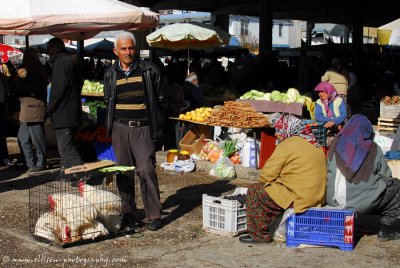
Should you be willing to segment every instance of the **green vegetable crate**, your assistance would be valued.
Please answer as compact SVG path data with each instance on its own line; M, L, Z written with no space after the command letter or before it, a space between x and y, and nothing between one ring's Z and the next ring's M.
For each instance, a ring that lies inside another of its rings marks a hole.
M203 216L203 228L205 231L221 235L230 236L234 236L238 235L247 231L246 206L241 207L241 203L236 200L228 200L221 197L215 197L203 194L202 200ZM243 187L238 187L232 195L247 194L247 188Z

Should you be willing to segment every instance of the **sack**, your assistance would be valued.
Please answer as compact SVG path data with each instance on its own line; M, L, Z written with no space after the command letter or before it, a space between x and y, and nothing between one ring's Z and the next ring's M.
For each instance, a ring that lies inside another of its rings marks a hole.
M44 122L45 115L46 109L46 104L42 101L34 98L28 97L24 97L19 99L21 104L21 109L19 117L20 122Z
M221 156L210 171L209 175L218 177L220 179L228 179L235 178L236 176L235 168L233 164L227 156Z
M239 152L242 165L242 166L247 167L256 168L256 150L255 143L253 138L247 138L244 144L242 149ZM257 148L261 148L260 147L257 140ZM259 161L257 158L257 163L259 163ZM257 155L259 158L259 153Z

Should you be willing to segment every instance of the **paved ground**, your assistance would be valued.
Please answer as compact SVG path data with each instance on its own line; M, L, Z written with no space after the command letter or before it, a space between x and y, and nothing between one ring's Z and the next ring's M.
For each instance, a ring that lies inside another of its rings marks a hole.
M136 234L85 245L62 249L32 240L29 233L28 224L29 185L26 173L12 169L0 170L0 267L101 267L105 266L116 267L397 267L400 260L400 240L382 243L378 242L376 235L363 237L352 252L348 252L333 248L305 248L299 249L287 248L284 244L276 242L249 246L240 243L237 237L226 237L216 235L202 231L202 214L201 199L203 193L217 196L232 192L238 186L244 186L253 182L249 180L237 179L230 181L219 181L201 171L184 175L158 170L161 193L164 209L165 228L155 232L145 231Z

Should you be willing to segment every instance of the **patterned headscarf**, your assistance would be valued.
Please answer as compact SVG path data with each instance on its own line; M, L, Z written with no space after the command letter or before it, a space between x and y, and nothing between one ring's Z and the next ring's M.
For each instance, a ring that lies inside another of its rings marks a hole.
M280 134L284 139L294 136L298 136L304 139L313 145L317 147L321 147L311 130L311 128L302 121L296 117L290 114L282 114L280 117L272 122L274 126L276 132Z
M376 156L377 152L376 146L373 141L374 133L371 123L365 115L356 114L346 123L341 131L333 142L330 147L330 159L332 159L333 153L336 155L336 159L337 165L342 174L350 181L356 183L367 180L372 172L373 162Z
M325 110L328 117L333 117L333 113L331 109L329 107L329 103L333 101L337 96L337 92L333 85L327 82L320 82L316 87L314 91L319 92L323 92L327 93L328 97L326 100L321 100L324 105Z

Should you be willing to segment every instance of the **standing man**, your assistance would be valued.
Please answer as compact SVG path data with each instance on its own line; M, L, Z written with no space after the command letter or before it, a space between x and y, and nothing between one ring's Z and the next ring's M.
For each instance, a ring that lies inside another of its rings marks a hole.
M77 63L75 58L67 53L64 42L58 38L52 38L47 45L48 52L50 56L49 62L52 67L50 99L47 111L49 116L53 117L53 127L56 133L58 149L61 159L60 167L62 170L70 167L83 164L81 157L76 148L74 140L74 136L77 128L81 123L82 118L81 95L81 91L83 84L83 80Z
M106 127L109 135L112 130L112 143L116 156L119 165L136 166L136 172L140 179L140 185L146 216L149 221L148 230L157 230L161 228L161 213L162 207L160 199L158 182L155 167L155 154L156 144L163 144L165 119L164 113L167 108L166 92L161 83L161 76L159 70L153 63L141 60L135 56L135 36L129 32L122 32L115 37L114 52L118 57L118 61L106 71L104 79L104 87L105 101L107 106ZM134 190L134 175L121 175L118 183L124 205L124 215L122 219L122 225L125 231L130 231L130 227L134 227L136 206Z

